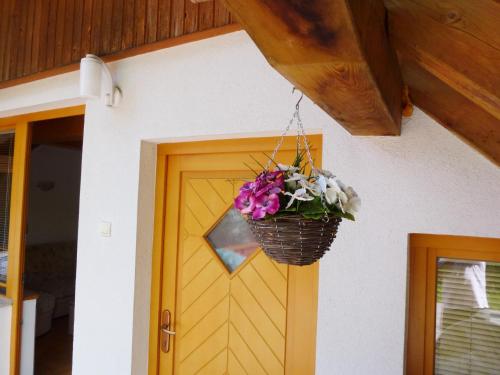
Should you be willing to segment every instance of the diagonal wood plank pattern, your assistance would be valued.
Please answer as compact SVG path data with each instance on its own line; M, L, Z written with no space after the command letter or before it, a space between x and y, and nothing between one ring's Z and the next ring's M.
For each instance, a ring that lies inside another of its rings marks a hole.
M218 256L203 237L228 209L239 187L233 181L222 178L191 177L183 179L180 212L180 230L184 235L180 238L177 284L176 348L174 358L174 373L183 375L196 374L284 374L285 360L286 316L288 270L286 266L276 264L264 255L260 250L232 274L228 273Z

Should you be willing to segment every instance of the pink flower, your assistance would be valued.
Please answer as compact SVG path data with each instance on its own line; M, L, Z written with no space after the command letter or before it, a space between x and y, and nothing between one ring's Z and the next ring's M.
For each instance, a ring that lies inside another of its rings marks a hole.
M241 193L246 192L253 192L255 188L255 182L254 181L248 182L247 182L241 186L240 191Z
M281 171L276 171L272 172L262 172L257 178L255 182L255 196L258 197L266 193L271 194L277 194L284 189L284 173Z
M255 208L253 211L252 218L255 220L259 220L264 218L268 214L273 215L278 211L280 207L279 198L277 194L273 193L268 195L262 195L256 198L255 203Z
M251 191L242 191L236 198L234 204L235 207L243 214L248 214L252 213L256 205L256 198L252 195Z
M273 215L278 211L280 206L278 194L284 190L284 171L264 171L257 176L255 181L247 182L240 188L240 192L235 200L234 205L242 214L251 214L253 219L258 220L263 218L268 214Z

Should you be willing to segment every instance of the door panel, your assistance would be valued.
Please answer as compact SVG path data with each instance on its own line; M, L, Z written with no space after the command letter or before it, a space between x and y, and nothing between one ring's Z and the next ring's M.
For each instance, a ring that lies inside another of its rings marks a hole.
M230 208L242 182L252 176L248 171L222 173L219 178L213 178L214 171L183 173L180 206L180 235L178 255L181 260L178 265L177 303L174 374L193 374L198 372L210 374L227 372L228 355L231 350L235 360L246 353L250 354L251 368L263 373L280 374L284 373L284 356L285 352L287 273L286 266L277 265L256 248L254 253L234 271L230 273L215 251L204 237Z
M317 277L317 265L299 268L278 264L267 257L253 240L246 237L246 222L240 223L231 210L234 198L243 182L254 176L247 165L256 170L261 169L248 153L262 164L267 160L262 151L271 152L275 139L267 141L269 149L253 150L254 143L247 142L247 148L240 147L234 152L223 152L224 148L215 146L214 151L196 154L166 155L164 162L160 151L158 167L159 180L167 182L164 189L158 189L157 194L164 195L157 203L164 208L165 216L157 214L157 218L164 218L161 251L163 270L161 274L159 310L152 313L152 331L159 328L154 320L165 308L172 312L171 329L177 333L170 337L170 350L166 353L156 349L159 374L269 374L314 373L314 359ZM295 141L291 139L277 157L285 162L292 162L295 156ZM290 301L297 301L301 294L309 307L304 309L289 305ZM305 360L288 357L298 349L303 350ZM301 324L309 333L298 333L299 321L305 316L309 319ZM158 344L158 334L153 332L151 342ZM297 288L297 282L307 282L303 288ZM149 373L157 373L153 365ZM295 361L296 371L290 366ZM153 310L155 305L153 294Z

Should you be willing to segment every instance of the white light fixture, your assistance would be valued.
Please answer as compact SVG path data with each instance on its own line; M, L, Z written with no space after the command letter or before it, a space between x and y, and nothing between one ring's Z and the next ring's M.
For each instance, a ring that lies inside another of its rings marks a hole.
M119 104L122 95L120 89L114 85L113 79L110 71L104 62L97 56L88 53L85 57L81 59L80 70L80 96L88 98L99 98L102 96L104 104L107 106L116 106Z

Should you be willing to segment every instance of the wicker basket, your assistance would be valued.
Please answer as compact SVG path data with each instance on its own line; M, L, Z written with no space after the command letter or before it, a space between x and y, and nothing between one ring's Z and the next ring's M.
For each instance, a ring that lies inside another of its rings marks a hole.
M248 218L249 225L257 241L267 255L279 263L302 266L311 264L319 260L330 247L336 236L338 227L342 219L335 217L330 217L328 221L307 219L297 215L292 215L288 216L283 216L257 221Z

